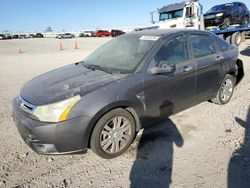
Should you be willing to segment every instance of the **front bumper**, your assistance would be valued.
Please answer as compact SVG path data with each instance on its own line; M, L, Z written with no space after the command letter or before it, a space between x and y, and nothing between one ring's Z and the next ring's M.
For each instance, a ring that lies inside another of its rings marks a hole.
M81 153L85 153L87 152L89 136L87 129L90 119L89 117L83 116L61 122L57 123L49 123L38 121L26 116L24 112L19 108L18 104L14 100L13 107L13 118L19 133L24 141L31 149L40 154L60 154Z
M204 20L205 26L219 26L223 24L223 17L214 17L216 18L206 19Z

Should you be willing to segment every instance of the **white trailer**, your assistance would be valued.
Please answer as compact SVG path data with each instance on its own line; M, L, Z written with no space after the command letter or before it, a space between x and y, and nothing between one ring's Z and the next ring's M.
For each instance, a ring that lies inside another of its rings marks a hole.
M153 24L153 26L148 28L157 28L161 29L172 28L182 28L193 29L204 30L203 7L198 0L186 0L185 2L172 4L163 7L157 10L158 11L151 12L151 21ZM246 26L231 26L227 28L223 29L218 27L211 28L207 30L213 33L222 37L222 38L235 45L240 45L240 43L245 41L245 36L250 32L250 25ZM159 19L155 22L155 17L156 13Z

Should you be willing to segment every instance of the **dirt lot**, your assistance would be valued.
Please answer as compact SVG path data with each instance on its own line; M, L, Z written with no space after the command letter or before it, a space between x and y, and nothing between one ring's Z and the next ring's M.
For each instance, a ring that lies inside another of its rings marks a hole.
M179 187L246 187L250 185L250 113L249 109L250 101L250 39L239 47L240 57L244 62L245 70L245 78L236 89L233 97L230 103L224 106L220 106L207 102L201 104L176 115L169 121L140 132L134 144L123 156L110 160L105 160L96 156L90 149L86 155L44 156L36 154L28 148L19 135L11 117L12 100L19 92L23 84L35 76L53 69L81 60L94 49L106 42L108 38L84 39L77 39L79 49L73 49L75 40L69 39L62 42L65 50L59 51L59 39L35 39L0 41L0 133L0 187L124 187ZM19 46L24 53L15 52Z

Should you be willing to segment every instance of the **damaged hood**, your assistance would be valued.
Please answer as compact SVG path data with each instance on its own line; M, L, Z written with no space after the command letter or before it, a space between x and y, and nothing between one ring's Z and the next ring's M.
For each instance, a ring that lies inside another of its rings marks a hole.
M25 84L20 93L21 97L25 100L32 104L37 105L42 105L54 103L68 98L77 95L83 96L95 90L105 86L127 75L122 74L112 74L97 70L86 69L83 65L79 64L72 64L74 65L69 65L41 75L33 79Z

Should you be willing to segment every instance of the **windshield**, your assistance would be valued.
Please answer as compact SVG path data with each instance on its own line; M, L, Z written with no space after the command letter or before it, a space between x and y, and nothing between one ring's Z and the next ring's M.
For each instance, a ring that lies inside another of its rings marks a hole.
M176 10L168 12L160 13L160 17L159 20L162 21L170 19L179 18L183 16L183 9L179 9L181 10Z
M84 67L102 70L110 72L129 73L133 71L153 46L160 37L149 36L125 35L118 37L111 40L99 48L87 57L84 61Z
M218 5L211 8L207 13L218 12L226 10L232 5L230 4L226 4L222 5Z

